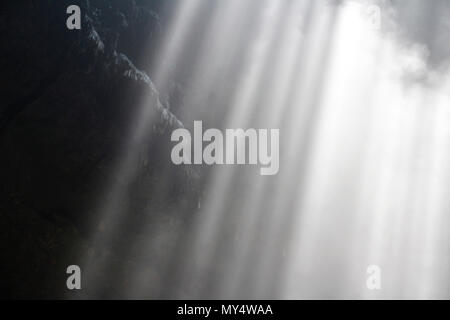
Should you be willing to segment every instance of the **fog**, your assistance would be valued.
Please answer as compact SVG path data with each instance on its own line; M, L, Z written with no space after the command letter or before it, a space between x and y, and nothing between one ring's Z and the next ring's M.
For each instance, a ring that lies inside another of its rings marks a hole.
M242 165L197 166L193 169L202 177L201 198L188 224L182 219L162 221L129 249L138 255L152 257L127 271L127 282L123 289L123 297L263 299L283 298L296 299L315 298L336 299L449 298L449 229L450 141L449 51L450 7L448 1L380 1L236 0L224 1L194 0L176 2L170 12L171 20L155 56L149 64L150 76L163 102L178 83L183 88L178 104L166 105L192 133L195 120L202 120L204 128L279 129L280 170L275 176L261 176L256 166ZM125 158L116 166L124 182L130 177L139 151L137 146L156 119L144 106L135 116ZM122 226L118 204L122 190L111 187L99 201L97 214L112 227L95 241L97 250L104 250ZM368 266L377 265L381 273L381 289L372 291L367 286ZM174 204L174 211L183 212L183 204ZM162 178L161 193L169 192ZM86 265L94 271L100 261ZM115 199L104 204L104 198Z

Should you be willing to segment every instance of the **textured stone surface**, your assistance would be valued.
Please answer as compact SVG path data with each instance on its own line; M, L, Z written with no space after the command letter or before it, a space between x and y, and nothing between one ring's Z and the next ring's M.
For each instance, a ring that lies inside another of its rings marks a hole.
M1 292L6 297L57 297L64 291L65 266L71 263L74 253L89 247L86 225L90 220L90 208L99 196L101 186L114 181L114 165L123 155L131 127L131 118L143 104L153 111L157 120L147 133L148 139L142 142L135 178L127 186L129 197L126 209L132 223L139 224L141 215L166 214L168 204L187 203L186 209L198 203L192 191L197 175L182 168L172 167L167 195L157 197L160 181L168 178L162 175L170 162L170 130L183 125L163 106L148 74L134 67L132 59L139 60L139 52L144 47L152 55L152 45L161 29L159 15L151 10L160 8L156 1L139 1L139 6L133 1L28 1L6 4L0 14L1 70L0 140L1 158L0 162L1 196L0 203L1 225L0 272L4 281ZM82 31L68 31L65 26L65 8L70 4L79 4L83 11Z

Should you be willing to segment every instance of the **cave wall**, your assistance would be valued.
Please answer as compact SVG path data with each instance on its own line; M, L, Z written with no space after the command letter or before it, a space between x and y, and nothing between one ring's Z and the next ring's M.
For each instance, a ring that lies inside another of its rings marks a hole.
M115 164L125 153L133 116L144 105L156 114L156 124L149 129L148 140L143 141L135 177L127 187L129 193L128 206L125 213L138 223L141 215L166 214L165 206L180 203L184 209L176 214L184 214L197 205L196 174L179 167L170 167L170 132L183 124L161 102L157 91L151 80L151 75L140 69L155 53L167 20L164 12L166 6L163 1L135 1L131 0L111 1L92 0L76 1L29 0L4 3L0 13L0 40L2 47L0 58L1 77L0 132L0 178L1 182L0 215L1 244L0 253L1 294L6 298L61 297L65 284L65 268L81 250L89 250L92 207L104 187L114 181ZM66 27L66 8L71 4L80 5L82 13L82 30L69 31ZM162 178L169 184L167 194L157 194ZM170 171L170 179L161 175Z

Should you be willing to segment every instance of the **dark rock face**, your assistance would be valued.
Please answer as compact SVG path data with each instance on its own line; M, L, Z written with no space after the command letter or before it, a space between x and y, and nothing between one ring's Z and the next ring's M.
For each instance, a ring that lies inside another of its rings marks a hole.
M142 107L150 108L156 120L148 131L146 141L142 141L135 176L127 185L130 196L127 214L138 223L141 215L153 215L154 211L163 212L166 203L183 203L186 212L197 205L196 174L170 164L170 132L183 124L161 104L158 94L148 75L135 67L132 60L138 61L143 47L151 56L162 26L157 12L151 10L162 6L156 1L72 1L31 0L15 2L4 6L0 14L1 69L0 142L1 153L0 168L1 189L0 208L1 247L0 254L1 292L6 297L59 297L64 289L65 269L75 253L90 247L85 223L90 220L89 209L98 197L101 186L114 180L114 164L126 152L133 117ZM66 27L66 7L71 4L79 4L83 14L81 30L69 31ZM171 174L165 198L155 197L164 172L168 172L169 167Z

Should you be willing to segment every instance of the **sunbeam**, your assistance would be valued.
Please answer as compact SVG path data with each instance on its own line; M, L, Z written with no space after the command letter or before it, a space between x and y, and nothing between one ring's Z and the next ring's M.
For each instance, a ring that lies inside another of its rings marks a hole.
M377 2L291 0L287 1L194 1L178 1L173 9L168 30L152 64L152 78L155 92L170 94L174 82L185 87L181 106L162 101L161 94L141 97L139 110L132 116L128 141L116 166L116 181L108 183L97 209L93 246L97 252L108 252L127 220L128 189L138 174L139 155L146 152L147 138L161 119L166 117L174 128L195 129L194 121L202 121L204 130L214 127L217 133L227 129L278 129L280 141L272 142L280 151L279 173L273 176L261 176L250 165L200 164L181 164L182 169L201 181L193 187L200 194L196 208L187 208L185 202L173 203L164 210L165 217L154 220L152 207L144 208L139 232L123 254L127 262L136 259L130 267L120 273L123 297L261 299L288 298L369 298L439 298L446 295L448 276L448 242L445 234L449 169L449 76L428 69L426 49L418 45L405 46L393 33L380 30L379 21L373 22L366 14L378 9ZM160 169L158 189L152 196L171 202L174 165L168 164ZM110 261L107 256L88 256L84 257L90 284ZM382 270L383 280L381 290L371 290L367 277L371 270ZM384 22L394 29L395 22L386 14ZM193 137L193 152L204 152ZM89 292L94 296L102 291L102 283ZM250 158L249 146L244 155ZM251 138L243 137L248 146Z

